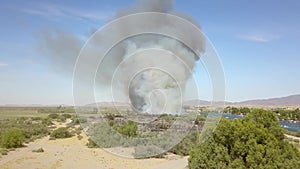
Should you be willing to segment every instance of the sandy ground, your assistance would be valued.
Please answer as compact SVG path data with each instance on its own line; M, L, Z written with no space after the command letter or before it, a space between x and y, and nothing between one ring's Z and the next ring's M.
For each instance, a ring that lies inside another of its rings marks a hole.
M300 137L292 136L293 135L284 134L287 138L291 138L295 140L300 140Z
M184 169L187 165L187 157L182 158L170 159L145 159L141 160L124 158L114 155L105 151L101 149L91 149L86 146L87 140L87 136L82 132L83 139L79 140L75 137L65 139L49 140L49 137L45 137L27 145L23 148L20 148L15 151L10 152L7 156L0 157L0 168L3 169L80 169L84 168L93 169ZM46 151L42 153L31 152L41 147Z

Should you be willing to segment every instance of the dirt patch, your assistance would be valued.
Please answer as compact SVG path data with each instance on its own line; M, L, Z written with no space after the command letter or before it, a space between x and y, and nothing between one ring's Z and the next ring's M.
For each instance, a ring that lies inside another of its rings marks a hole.
M49 140L49 137L45 137L27 145L27 147L21 148L9 153L7 156L3 156L0 159L0 168L19 169L33 169L40 168L63 169L79 169L83 168L96 169L166 169L170 168L175 169L183 169L187 164L187 158L183 158L155 159L143 159L141 160L124 158L114 155L102 149L97 148L95 149L91 149L86 146L87 140L87 136L82 132L83 139L79 140L75 137L65 139ZM31 151L41 147L44 149L44 153L35 153Z

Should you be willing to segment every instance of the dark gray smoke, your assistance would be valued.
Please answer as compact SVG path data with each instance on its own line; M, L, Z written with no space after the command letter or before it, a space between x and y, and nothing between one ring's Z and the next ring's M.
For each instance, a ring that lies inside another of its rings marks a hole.
M174 1L175 0L139 0L138 2L131 7L123 9L118 10L116 13L116 18L127 15L132 14L143 12L153 12L168 13L173 11Z
M38 33L37 39L38 37L38 46L39 50L40 50L47 55L49 60L53 66L53 67L57 72L62 73L67 73L69 76L72 72L75 64L76 58L82 46L82 43L78 37L70 33L60 30L56 30L54 31L44 31L39 34Z
M117 91L114 98L123 102L130 102L135 110L140 112L157 113L161 113L165 112L170 113L178 112L180 108L184 94L186 84L191 75L196 63L199 58L194 52L184 44L170 37L160 35L146 34L127 38L117 45L104 57L96 78L98 86L104 90L110 90L111 85ZM50 55L50 60L53 62L56 69L72 72L74 64L80 50L80 39L68 33L57 31L55 34L51 33L45 33L40 39L43 49L47 51ZM173 10L174 0L141 0L131 7L117 11L115 17L119 18L126 15L144 12L156 12L174 14L190 21L195 24L190 17L183 15ZM161 21L154 24L148 24L157 20L139 20L146 29L152 26L164 32L178 32L177 28L173 25L172 21L166 20ZM204 51L204 37L200 39L188 30L180 30L183 35L187 38L191 48L195 49L200 53ZM121 25L114 31L119 34L125 34L129 30L142 29L135 26L136 19ZM97 52L101 52L101 44L106 43L111 39L103 39L99 38L94 38L92 43L99 48L94 52L90 52L89 55L94 56L95 59L90 61L93 65L98 56ZM89 68L89 61L85 67Z

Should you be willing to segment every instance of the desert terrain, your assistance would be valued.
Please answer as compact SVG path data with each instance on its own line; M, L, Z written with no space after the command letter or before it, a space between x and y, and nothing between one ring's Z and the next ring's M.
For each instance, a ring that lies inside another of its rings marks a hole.
M0 157L0 168L5 169L71 169L69 168L76 169L86 168L93 169L169 169L184 169L187 165L187 157L183 157L172 155L162 159L151 158L149 159L131 159L117 156L99 148L88 148L86 145L88 137L85 133L82 133L83 138L80 140L76 137L67 138L63 139L49 140L49 136L37 140L27 144L23 148L19 148L14 151L9 152L8 155ZM43 147L44 152L38 153L32 151ZM60 128L62 125L57 124Z

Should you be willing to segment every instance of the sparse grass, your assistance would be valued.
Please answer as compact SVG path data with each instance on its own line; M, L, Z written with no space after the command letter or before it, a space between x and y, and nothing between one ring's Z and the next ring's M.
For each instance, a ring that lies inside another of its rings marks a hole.
M43 118L47 116L47 114L39 113L36 111L40 108L34 107L0 107L0 119L9 119L23 117L41 117Z
M0 107L0 119L7 119L23 117L38 117L45 118L49 115L48 114L54 113L63 114L66 114L62 116L66 116L67 118L71 115L75 113L74 109L72 107L68 107L61 109L56 108L58 107Z

